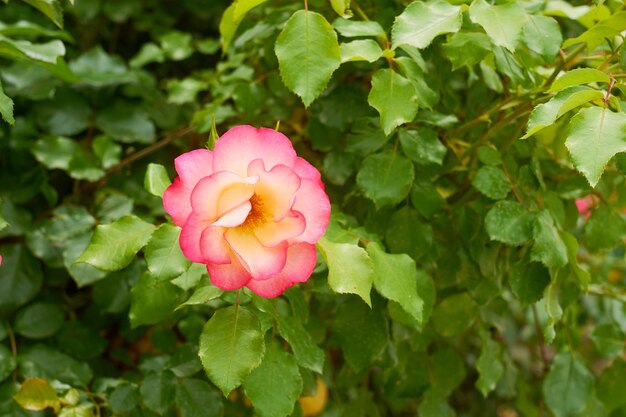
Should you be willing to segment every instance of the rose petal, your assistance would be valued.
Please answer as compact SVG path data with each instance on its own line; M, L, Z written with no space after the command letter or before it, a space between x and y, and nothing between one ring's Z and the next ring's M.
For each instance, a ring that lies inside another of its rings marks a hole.
M301 180L292 169L283 165L277 165L267 172L264 167L264 161L258 159L251 162L248 168L248 175L253 176L258 176L259 180L254 189L255 194L263 204L262 210L273 217L274 221L282 220L289 212L295 195L300 186Z
M267 169L271 169L279 163L292 168L296 161L296 154L290 141L286 136L272 129L262 128L257 129L251 126L246 125L235 127L224 133L216 143L214 151L214 171L229 171L245 177L248 166L252 161L259 158L263 160Z
M198 149L182 154L174 160L176 170L183 182L190 183L192 187L202 178L211 175L213 172L213 157L212 152L206 149Z
M217 221L213 223L213 226L231 227L235 227L241 225L246 219L252 207L250 201L245 201L245 202L222 215Z
M294 172L301 178L304 178L313 180L324 190L324 185L321 179L321 174L316 168L303 158L298 157L295 164L293 168Z
M305 242L313 244L323 235L326 230L330 217L330 203L328 197L322 188L317 185L315 181L307 179L302 179L300 187L296 193L294 202L292 209L303 214L306 222L306 229L302 234L293 240L297 242Z
M203 262L217 264L231 264L231 254L227 243L224 238L225 228L221 227L209 226L202 231L200 238L199 244L202 256L203 256L204 260Z
M243 267L247 270L254 279L266 279L277 273L283 269L285 265L287 253L287 243L285 242L274 247L267 247L261 244L254 234L247 230L235 229L228 229L224 235L226 240L241 262Z
M181 181L180 177L176 177L173 182L165 191L163 197L163 205L166 212L171 216L173 221L177 226L182 227L186 221L189 215L192 211L190 200L190 195L193 187L187 186Z
M183 226L179 239L180 246L183 253L187 258L194 262L204 263L205 259L200 246L200 241L203 231L210 226L211 223L192 213Z
M217 287L226 290L235 290L243 287L251 280L251 276L243 267L237 259L233 259L231 264L216 265L218 264L207 264L207 270L210 276L211 283Z
M288 216L278 222L274 222L270 221L263 224L254 229L254 233L258 239L264 246L271 247L276 246L282 242L296 237L300 235L304 232L306 225L303 215L297 212L293 212Z
M191 193L191 206L194 213L199 216L208 221L213 222L222 215L250 199L254 192L253 184L257 182L259 178L242 178L235 174L228 172L218 172L208 177L204 178L200 180Z
M247 287L254 292L262 297L271 298L275 297L281 294L288 288L298 282L304 282L309 278L315 268L317 255L315 246L307 243L300 243L289 246L287 253L287 261L285 267L281 272L266 280L258 280L252 279L247 283Z

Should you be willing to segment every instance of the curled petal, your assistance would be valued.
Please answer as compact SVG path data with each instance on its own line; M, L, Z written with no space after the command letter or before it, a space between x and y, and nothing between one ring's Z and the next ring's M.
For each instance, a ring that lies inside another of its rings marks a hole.
M322 188L313 180L303 179L300 187L295 196L295 200L292 209L303 214L306 221L306 227L303 233L293 240L297 242L305 242L313 244L323 235L327 227L330 217L330 203L328 197Z
M284 218L288 214L292 204L295 193L299 189L301 181L292 169L284 165L276 165L267 172L264 167L264 161L258 159L251 162L248 168L248 175L258 177L259 181L255 186L254 192L263 205L262 209L264 213L269 214L275 222Z
M204 263L205 259L200 246L200 241L203 231L210 226L210 223L192 213L183 226L179 239L180 246L183 253L187 258L194 262Z
M213 172L213 153L206 149L198 149L182 154L174 160L176 170L183 182L190 184L192 188L201 178L211 175Z
M282 294L284 290L299 282L304 282L309 278L315 268L317 255L314 244L300 243L289 246L287 253L287 261L285 267L281 272L266 280L258 280L252 279L248 282L247 287L257 294L263 297L272 298Z
M269 221L257 227L254 232L259 241L265 246L270 247L276 246L285 241L287 241L300 235L304 232L306 225L305 220L303 215L297 212L293 212L288 216L278 222Z
M253 184L257 182L259 178L243 178L229 172L218 172L208 177L204 178L200 180L191 193L191 205L193 213L206 220L212 223L222 215L239 206L250 199L254 192Z
M296 174L301 178L309 179L313 180L324 190L324 185L321 179L321 174L316 168L303 158L298 157L295 164L293 169Z
M224 235L231 248L241 263L254 279L266 279L279 272L284 268L286 261L288 243L284 242L274 247L266 247L257 239L255 235L248 230L234 229L228 229Z
M231 256L229 247L224 238L225 228L221 227L209 226L203 230L200 236L199 246L204 260L203 262L215 264L231 264Z
M263 160L267 169L272 169L275 165L282 164L292 168L295 164L296 154L290 141L286 136L272 129L262 128L258 129L247 125L235 127L224 133L216 143L214 151L214 171L229 171L242 176L246 175L248 166L252 161L259 158Z
M241 225L246 219L251 210L252 206L250 201L245 201L240 205L232 209L221 216L217 221L213 223L213 226L230 227L235 227Z
M211 283L217 287L226 290L235 290L243 287L251 280L251 276L243 267L238 260L234 259L232 263L219 265L215 264L207 264L207 270L210 276Z

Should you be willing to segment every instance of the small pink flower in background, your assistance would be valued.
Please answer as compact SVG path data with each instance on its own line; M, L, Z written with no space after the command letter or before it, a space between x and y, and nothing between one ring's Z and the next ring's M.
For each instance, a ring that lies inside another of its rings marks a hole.
M289 139L281 133L265 128L257 129L251 126L237 126L225 133L217 142L213 151L202 149L191 151L176 158L175 165L178 176L163 196L164 207L176 225L181 226L180 245L184 255L193 261L206 264L213 285L226 290L234 290L245 286L262 297L275 297L296 283L307 281L316 264L315 242L324 234L329 221L330 205L318 170L297 155Z
M592 195L588 195L581 198L577 198L575 201L576 206L579 213L582 214L585 220L590 217L593 209L597 202L596 198Z

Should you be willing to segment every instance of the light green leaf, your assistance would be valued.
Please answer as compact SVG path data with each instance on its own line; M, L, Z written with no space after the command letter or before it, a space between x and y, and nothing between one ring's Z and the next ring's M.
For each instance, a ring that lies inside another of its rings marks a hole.
M427 127L423 127L415 130L403 129L400 130L398 135L403 150L405 154L419 165L435 164L440 165L442 164L447 151L446 147L440 141L434 129Z
M242 20L242 18L235 20L234 17L234 13L236 2L235 2L228 6L222 15L219 26L219 30L221 37L222 44L222 48L224 52L227 50L230 45L238 27Z
M38 378L27 378L21 385L19 390L13 397L18 404L25 409L31 411L39 411L44 410L49 407L55 409L53 410L58 411L61 405L60 401L54 389L46 379Z
M423 107L430 109L439 101L439 91L433 90L432 85L429 85L429 80L427 75L417 62L412 58L405 56L398 57L393 61L397 64L401 72L413 85L415 89L416 99L418 104ZM404 45L401 49L406 50L410 48L417 52L415 48Z
M455 410L449 405L445 396L433 389L428 389L423 396L422 400L419 405L417 410L420 417L455 417L456 415Z
M338 33L345 37L351 38L352 37L378 37L385 38L386 35L385 31L379 23L375 21L364 21L350 20L342 18L336 18L332 24Z
M155 229L155 226L142 220L135 216L125 216L110 224L97 226L95 233L89 245L83 254L76 259L75 263L84 262L92 265L99 269L107 271L114 271L119 270L130 264L137 252L146 245Z
M621 355L625 347L625 337L619 326L613 322L601 324L596 326L591 334L591 339L596 348L600 353L602 355L611 358L615 358Z
M186 59L192 55L194 51L192 44L193 39L190 33L183 32L175 30L170 30L159 38L161 50L162 50L165 57L174 61L180 61Z
M233 20L241 20L249 11L255 7L264 3L269 0L235 0L233 4L234 5L233 16Z
M595 82L599 82L610 83L610 77L605 73L596 69L590 68L579 68L567 72L562 75L553 82L549 90L551 92L559 91L569 86L587 84Z
M612 112L599 107L591 107L580 110L570 121L568 134L565 144L569 151L575 166L585 177L591 186L595 187L599 180L607 163L615 154L626 151L626 114Z
M591 277L589 273L578 264L578 242L575 236L568 232L561 232L561 237L567 249L567 254L570 268L571 268L574 274L579 280L582 285L586 289L591 281ZM611 227L604 229L604 231L609 231Z
M401 45L405 44L414 46L418 48L424 48L428 46L437 35L456 32L460 29L462 22L462 18L461 7L449 4L448 2L440 0L431 0L427 2L416 1L410 4L395 20L392 29L392 46L394 49Z
M532 217L519 203L508 200L503 200L496 203L488 212L485 218L485 227L490 238L497 241L510 245L521 245L528 241L532 236Z
M578 86L571 86L563 89L547 102L537 105L533 110L528 121L527 132L521 139L525 139L547 127L555 123L557 119L569 111L581 106L586 103L596 100L601 100L605 95L600 91Z
M381 125L386 135L391 134L396 127L400 125L411 121L415 118L418 108L417 97L417 93L413 84L403 76L391 69L380 69L372 76L372 86L367 102L379 112L381 121Z
M524 26L522 38L525 44L533 51L541 55L545 62L552 62L558 53L563 40L560 28L557 21L553 18L545 16L535 15L530 15L528 20Z
M585 407L587 399L591 394L593 387L593 376L579 359L574 357L570 352L562 352L557 354L543 383L543 393L546 404L556 417L570 417L577 416Z
M373 62L382 57L383 52L378 43L370 39L365 39L363 40L356 40L346 43L340 44L341 58L342 63L354 61L362 61Z
M72 71L80 78L80 82L87 85L98 87L128 83L134 80L134 75L128 69L125 62L120 57L108 54L99 45L82 54L70 64Z
M71 139L63 137L48 137L37 141L32 148L32 151L36 159L50 169L61 169L66 171L69 170L70 162L80 150L79 144L75 141Z
M179 242L180 228L170 224L163 224L155 230L145 248L145 257L148 269L151 273L154 279L163 280L174 278L184 273L189 267L191 263L183 254L180 248Z
M64 27L63 26L63 13L61 5L58 0L21 0L27 3L36 8L45 15L56 25L60 28Z
M310 334L296 317L278 315L278 329L280 334L289 344L300 366L321 374L323 372L324 358L325 360L324 351L316 345L311 338Z
M43 43L35 43L25 40L16 40L0 35L0 55L16 60L23 59L32 60L43 64L47 68L57 65L58 61L65 53L65 45L59 40L54 40Z
M479 374L479 378L476 383L476 387L480 390L484 397L494 390L498 382L502 377L504 369L501 358L501 348L499 344L491 338L490 333L485 330L481 331L482 347L481 353L476 363L476 369Z
M585 43L589 51L591 51L601 44L606 42L606 39L610 39L620 34L626 25L626 12L622 11L618 11L618 12L609 17L598 22L590 28L577 37L565 40L562 47L567 48L572 45L580 43Z
M483 194L494 200L500 200L505 198L511 190L512 186L509 179L501 168L490 166L483 166L478 171L472 181L472 185Z
M376 205L379 208L385 205L394 205L404 200L409 193L414 177L414 170L412 162L398 153L388 152L370 155L365 159L357 175L357 184Z
M464 66L470 68L482 61L492 49L492 44L489 38L486 34L478 32L458 32L453 35L447 43L442 46L444 53L452 63L453 71Z
M350 0L330 0L331 5L334 11L340 16L345 18L349 18L353 15L351 10L350 9Z
M370 294L374 276L373 264L366 251L362 248L354 244L344 243L334 243L323 237L318 241L317 246L327 263L329 272L328 277L328 282L332 290L338 293L349 293L359 295L371 308Z
M199 355L205 370L210 380L227 396L232 390L241 385L254 369L260 365L265 353L265 343L260 323L256 316L245 307L237 306L232 306L217 310L204 327L200 336Z
M474 0L469 9L469 13L472 20L482 26L495 44L507 48L509 51L514 52L521 36L522 30L528 19L528 15L519 3L515 2L497 5L490 5L484 0Z
M387 321L379 307L375 305L370 309L353 296L340 305L333 321L333 328L343 352L345 360L354 370L358 371L370 366L385 350L389 343L389 333Z
M13 110L14 104L12 99L5 94L0 82L0 114L2 117L8 124L13 125L15 121L13 114Z
M417 322L421 324L423 320L423 312L424 302L417 292L416 281L416 276L417 272L415 262L412 258L405 254L391 254L385 253L383 249L378 243L370 242L366 248L374 266L374 285L377 291L387 299L398 302L406 312L412 316Z
M289 415L293 412L296 400L302 391L303 383L296 360L291 354L284 351L275 341L269 347L260 366L254 370L244 382L243 386L246 394L254 406L255 412L259 417L284 417Z
M535 261L539 261L550 268L559 268L563 266L568 262L566 246L561 238L552 218L547 210L543 210L536 218L533 228L533 236L535 241L531 251L531 259Z
M149 272L145 272L131 290L131 307L129 315L132 328L142 325L148 325L158 323L169 318L184 299L184 291L178 287L166 280L162 280L152 276Z
M276 40L275 51L279 64L280 73L285 85L302 99L306 108L322 93L334 71L338 68L341 62L341 54L336 35L332 27L321 14L313 12L301 10L293 14L287 22Z
M203 286L196 289L189 299L177 307L176 310L178 310L185 306L192 305L202 305L207 303L212 300L219 298L223 293L224 291L217 287L210 285L206 285L208 286Z
M596 391L598 397L605 406L608 412L611 413L612 411L626 406L626 397L624 394L624 387L626 384L626 362L621 359L616 359L609 368L605 369L600 376L597 382Z
M545 342L552 343L554 340L556 335L555 328L556 323L563 317L563 310L560 304L559 297L560 282L561 278L558 273L554 280L549 283L544 292L544 304L548 319L543 330Z

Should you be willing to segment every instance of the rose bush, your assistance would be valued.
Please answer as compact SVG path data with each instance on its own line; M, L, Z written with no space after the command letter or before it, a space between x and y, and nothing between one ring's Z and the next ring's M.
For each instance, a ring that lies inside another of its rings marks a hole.
M298 157L289 139L279 132L265 128L257 129L251 126L237 126L225 133L216 143L214 151L203 149L194 150L176 158L175 165L178 176L162 197L164 206L175 224L181 227L180 244L183 253L192 261L206 264L212 283L223 290L233 290L246 286L262 297L276 297L295 283L306 281L313 271L316 261L315 243L325 231L329 221L330 205L318 170L302 158Z

